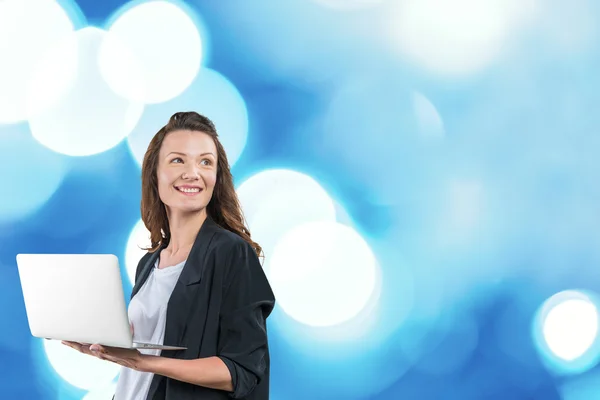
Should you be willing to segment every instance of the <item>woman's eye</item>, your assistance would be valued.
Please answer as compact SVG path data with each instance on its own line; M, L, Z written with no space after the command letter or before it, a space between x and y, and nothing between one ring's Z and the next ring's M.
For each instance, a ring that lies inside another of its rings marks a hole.
M204 165L211 165L212 163L212 161L208 159L204 159L200 162Z
M178 157L173 159L170 161L173 163L181 163L184 161L180 158Z

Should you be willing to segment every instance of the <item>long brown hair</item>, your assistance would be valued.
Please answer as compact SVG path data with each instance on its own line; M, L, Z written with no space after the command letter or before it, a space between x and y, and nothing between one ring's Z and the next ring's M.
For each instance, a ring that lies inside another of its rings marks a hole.
M212 197L207 206L207 214L220 226L240 236L253 247L258 256L262 256L262 249L260 245L251 239L250 231L246 226L242 210L234 187L232 175L225 151L219 140L216 129L212 121L206 117L195 112L179 112L172 115L167 124L158 131L152 139L145 154L142 166L142 186L141 217L146 227L150 232L151 246L147 250L154 252L164 244L168 244L170 237L170 229L165 206L159 196L157 170L160 149L167 134L174 131L180 130L199 131L212 137L217 149L217 170L216 181Z

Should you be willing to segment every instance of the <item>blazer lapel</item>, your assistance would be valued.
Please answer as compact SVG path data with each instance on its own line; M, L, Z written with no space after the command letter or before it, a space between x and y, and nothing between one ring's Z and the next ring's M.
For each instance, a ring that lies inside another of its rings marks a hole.
M176 294L178 288L196 283L197 283L201 280L204 269L204 261L208 247L213 236L219 228L217 224L208 216L207 216L198 233L179 278L173 294Z
M163 343L166 345L182 345L181 341L186 329L187 321L187 317L193 301L193 297L197 288L195 285L201 281L205 268L205 261L209 245L213 236L220 228L208 215L200 229L182 271L170 297L168 304L164 339ZM148 394L148 399L152 399L163 377L155 375L151 383ZM167 357L172 357L178 352L171 350L162 350L161 355Z
M194 285L200 282L205 269L205 261L209 245L213 236L218 230L218 226L208 215L197 236L183 269L171 295L168 305L164 343L168 345L179 345L184 332L187 321L188 310L192 305L192 297L195 291Z
M143 285L147 279L151 271L154 266L156 261L159 256L163 246L162 246L153 253L152 252L150 256L143 267L137 280L134 285L130 298L133 298Z

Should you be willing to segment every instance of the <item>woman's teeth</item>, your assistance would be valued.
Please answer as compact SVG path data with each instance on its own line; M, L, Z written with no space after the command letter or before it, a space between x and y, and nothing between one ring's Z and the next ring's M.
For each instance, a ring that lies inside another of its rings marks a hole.
M200 191L200 188L178 188L178 190L187 193L196 193Z

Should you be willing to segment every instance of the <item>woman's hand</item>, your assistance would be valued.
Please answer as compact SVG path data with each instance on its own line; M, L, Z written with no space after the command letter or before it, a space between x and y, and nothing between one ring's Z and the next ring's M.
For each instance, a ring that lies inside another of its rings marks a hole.
M109 361L131 369L146 372L144 368L145 364L144 362L147 356L143 355L137 350L106 346L102 346L97 344L90 345L76 342L62 341L63 344L73 348L82 353L94 356L100 359Z

